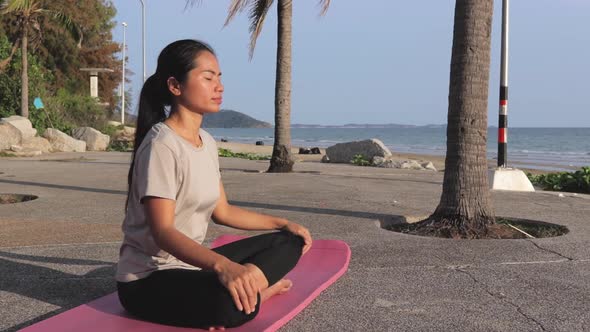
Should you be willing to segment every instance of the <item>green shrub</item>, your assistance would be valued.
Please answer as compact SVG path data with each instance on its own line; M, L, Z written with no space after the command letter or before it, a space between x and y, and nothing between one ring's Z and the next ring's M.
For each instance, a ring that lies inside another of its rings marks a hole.
M573 192L580 193L590 193L590 167L582 167L581 169L575 172L564 172L535 175L528 173L527 176L532 183L541 187L545 190Z
M16 155L12 153L4 151L0 151L0 157L15 157Z
M365 156L361 154L356 154L350 162L355 165L360 166L369 166L371 165L371 161L367 160Z
M111 138L111 140L108 147L107 146L107 151L111 151L126 152L133 151L133 141L117 140L112 140Z
M4 70L0 74L0 117L7 117L13 115L21 115L21 84L22 64L21 51L19 49ZM39 95L43 98L48 94L47 90L54 80L54 76L52 72L43 67L35 54L29 51L28 55L29 69L28 67L29 90L29 113L31 115L37 112L33 105L34 98ZM0 34L0 61L8 57L12 46L5 35Z
M245 159L254 160L270 160L271 158L270 156L260 155L249 153L239 153L233 152L229 149L219 148L218 151L218 155L221 157L228 157Z
M100 131L103 133L111 137L112 138L114 138L115 133L120 130L124 129L124 127L123 125L113 126L115 125L106 124L102 130Z

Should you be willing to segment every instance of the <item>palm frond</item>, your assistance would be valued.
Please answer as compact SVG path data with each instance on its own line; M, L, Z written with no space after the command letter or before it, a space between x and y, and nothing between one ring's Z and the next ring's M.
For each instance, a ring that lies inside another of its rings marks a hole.
M200 6L202 4L202 0L186 0L186 2L185 6L184 11L187 11L189 7Z
M18 38L14 43L11 49L11 51L8 57L7 58L0 61L0 73L2 73L7 66L11 61L16 51L20 45L20 38Z
M253 57L254 51L256 45L257 39L260 34L262 30L263 24L269 9L273 2L273 0L254 0L251 4L249 16L250 22L250 26L249 30L251 34L250 42L249 55L250 61Z
M320 16L324 16L327 12L330 5L330 0L319 0L318 6L322 7L321 8L320 12Z
M2 14L8 14L18 12L22 12L26 11L30 9L32 5L35 5L35 0L6 0L1 2L0 9L2 12Z
M243 11L252 0L232 0L229 7L228 11L228 15L225 21L224 26L227 26L232 19L239 13Z
M55 11L51 10L41 9L39 11L44 14L46 14L51 17L62 27L68 31L73 38L80 42L82 37L81 36L82 34L80 29L76 23L69 16L62 12Z

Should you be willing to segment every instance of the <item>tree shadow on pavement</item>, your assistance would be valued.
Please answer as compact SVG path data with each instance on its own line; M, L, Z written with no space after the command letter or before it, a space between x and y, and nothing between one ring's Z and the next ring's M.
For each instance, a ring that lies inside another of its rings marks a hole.
M15 184L19 185L32 186L43 187L48 188L63 189L81 191L97 193L117 194L122 195L127 195L127 190L112 190L108 189L92 188L76 186L63 185L43 183L36 182L22 181L12 180L0 179L0 183Z
M230 204L242 207L253 208L260 208L274 210L301 212L317 214L322 214L340 216L368 219L377 220L387 220L393 217L391 214L374 213L371 212L343 210L326 208L306 207L285 205L262 203L241 201L235 201L231 200Z
M0 273L3 277L0 281L0 291L15 294L49 304L62 307L11 327L6 331L16 331L57 314L105 295L116 290L116 284L114 279L115 271L115 263L106 261L29 255L0 251ZM87 267L100 266L85 273L79 274L64 272L53 268L27 263L22 261L37 263ZM5 301L9 301L7 297Z

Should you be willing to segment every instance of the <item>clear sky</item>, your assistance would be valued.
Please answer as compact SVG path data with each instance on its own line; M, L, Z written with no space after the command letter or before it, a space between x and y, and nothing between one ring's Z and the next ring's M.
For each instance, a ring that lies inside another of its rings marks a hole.
M326 16L319 18L317 1L293 0L292 123L325 124L365 123L446 124L454 0L406 1L379 0L365 1L333 0ZM509 105L508 110L509 127L590 127L590 0L518 0L510 3ZM185 0L144 0L146 4L146 71L148 76L155 72L158 53L168 44L176 39L195 38L209 42L216 50L221 66L225 88L223 108L236 110L270 123L274 123L274 92L276 45L276 4L272 7L258 41L253 60L248 61L249 27L246 13L239 16L228 27L222 28L230 1L202 1L201 5L184 10ZM123 37L121 22L127 22L128 67L136 74L131 77L135 108L142 81L141 33L141 5L139 0L112 0L118 12L114 39L122 43ZM501 0L495 0L489 103L489 125L497 125L500 60Z

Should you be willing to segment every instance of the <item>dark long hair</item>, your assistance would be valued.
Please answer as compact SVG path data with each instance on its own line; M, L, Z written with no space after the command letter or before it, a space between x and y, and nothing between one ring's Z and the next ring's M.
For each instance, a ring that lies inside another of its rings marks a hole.
M186 80L188 72L197 66L195 59L202 52L209 52L215 56L215 53L209 45L201 41L186 39L176 41L165 47L161 52L158 58L158 62L156 72L146 80L141 90L139 104L132 160L128 174L128 192L126 206L128 205L132 181L133 170L135 163L135 156L143 140L153 125L166 119L166 106L171 106L173 101L172 96L168 88L167 83L168 78L173 77L181 84Z

